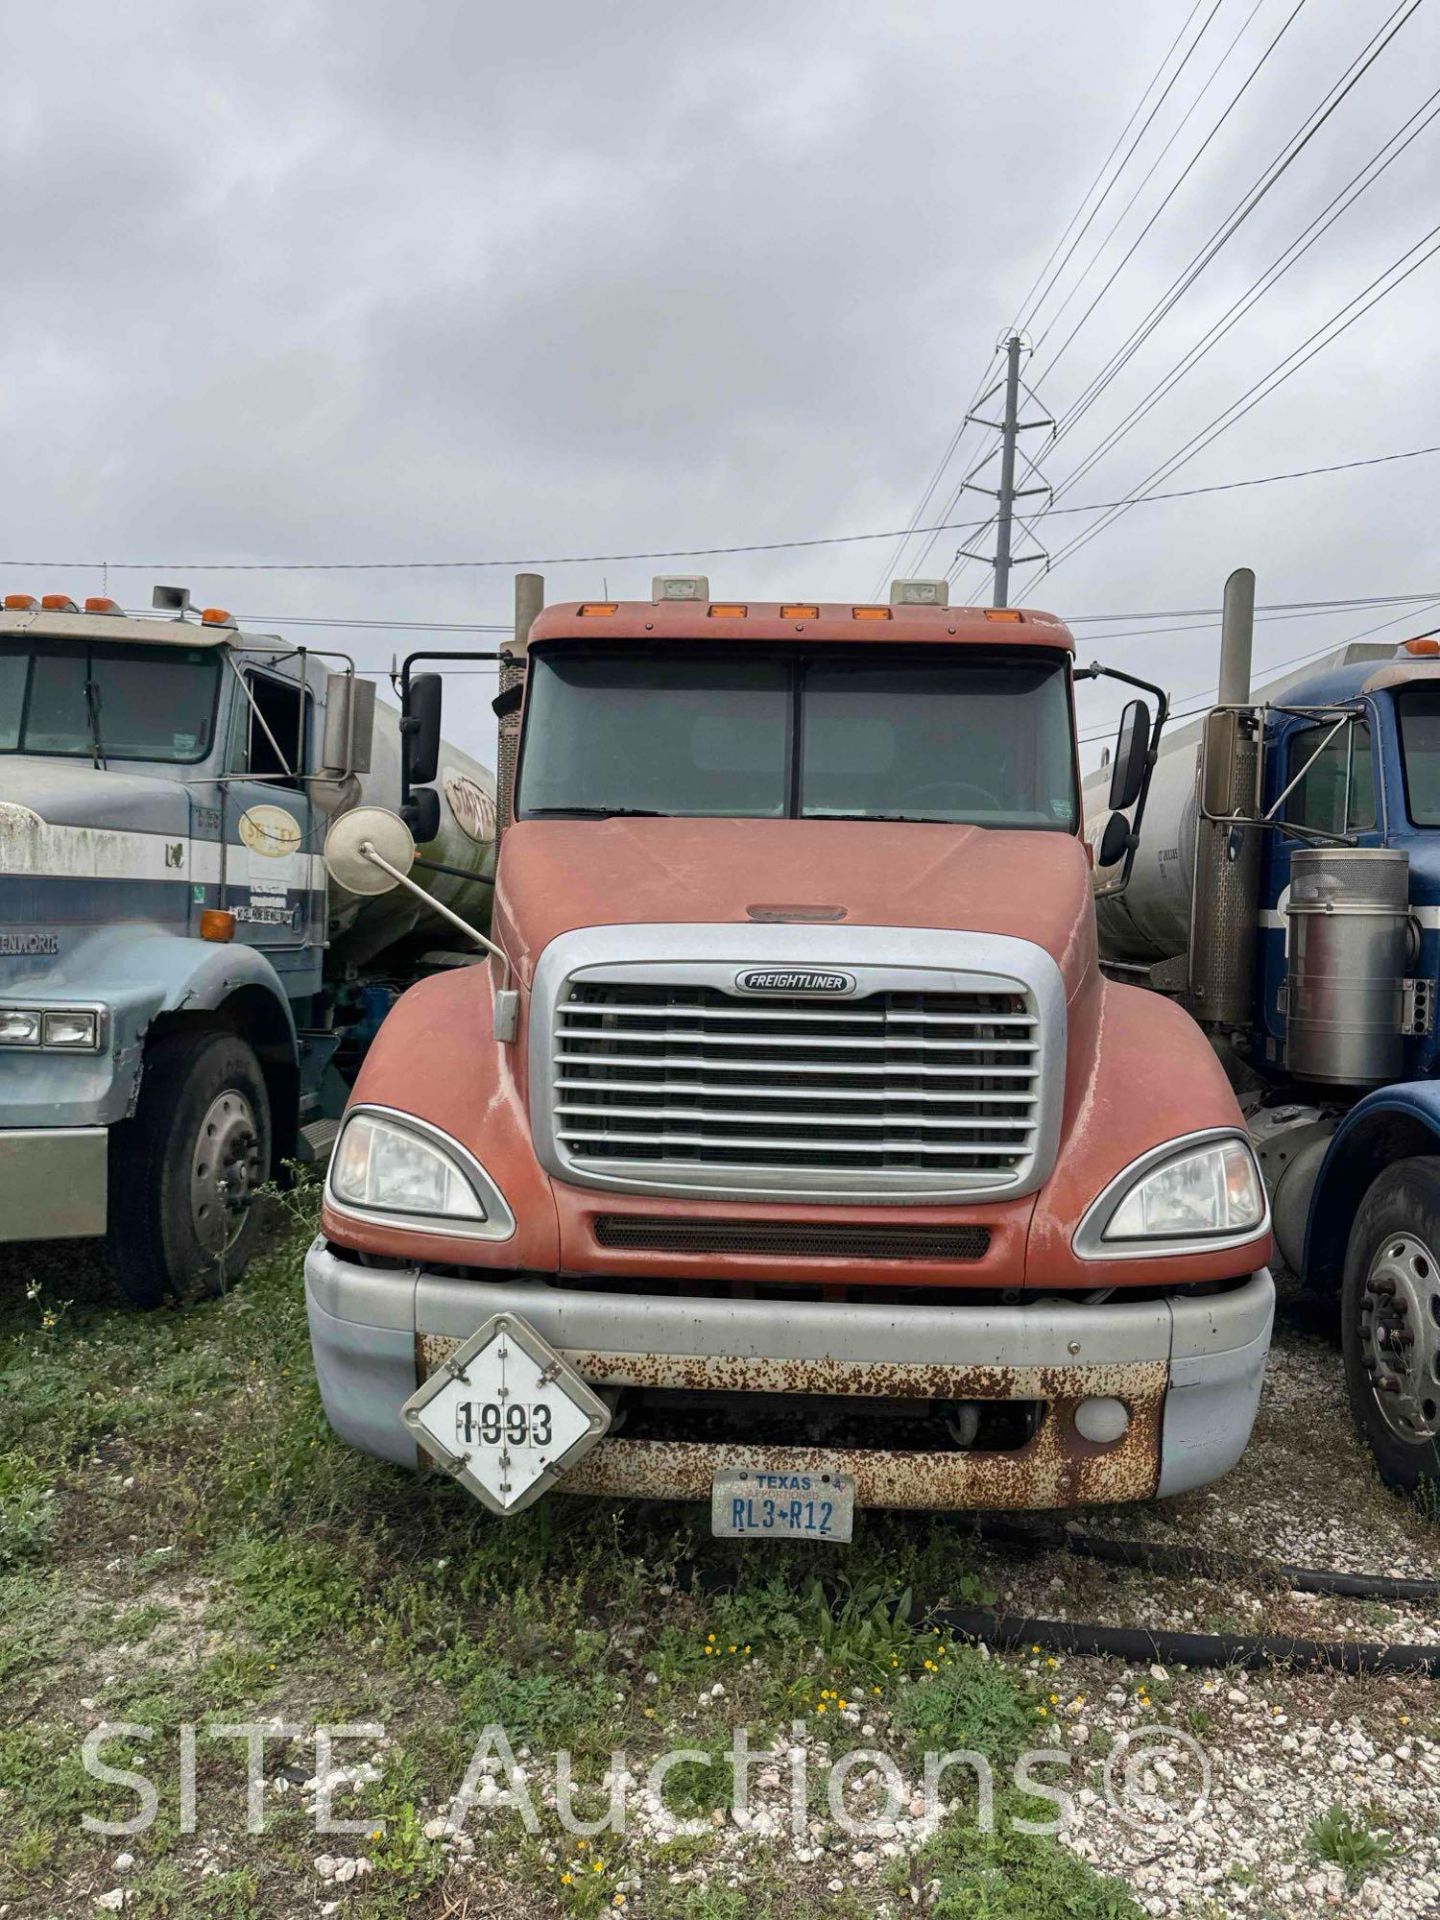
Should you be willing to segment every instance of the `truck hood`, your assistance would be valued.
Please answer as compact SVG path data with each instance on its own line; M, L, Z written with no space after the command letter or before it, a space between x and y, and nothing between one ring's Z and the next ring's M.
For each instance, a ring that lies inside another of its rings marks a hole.
M774 820L617 819L519 822L502 840L495 909L495 926L527 985L542 949L560 934L584 926L653 923L738 923L793 918L852 924L968 930L1020 937L1044 948L1058 962L1069 999L1097 966L1089 864L1083 843L1064 833L995 830L935 823Z
M97 769L80 763L3 755L0 759L0 824L8 807L24 808L51 826L69 826L186 835L189 831L189 805L186 788L178 782L152 776Z

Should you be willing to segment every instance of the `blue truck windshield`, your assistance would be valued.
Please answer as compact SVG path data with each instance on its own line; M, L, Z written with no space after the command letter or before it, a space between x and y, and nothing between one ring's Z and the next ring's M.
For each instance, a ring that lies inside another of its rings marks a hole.
M692 647L629 651L603 649L532 651L519 796L521 817L632 813L708 817L904 819L1074 832L1076 820L1074 757L1066 669L1053 656L986 653L959 647L861 653L858 649L741 651Z
M83 757L90 759L193 763L207 756L213 740L220 662L215 649L60 641L39 646L0 641L0 752Z
M1440 827L1440 687L1413 686L1399 690L1397 697L1408 811L1412 824L1427 827Z

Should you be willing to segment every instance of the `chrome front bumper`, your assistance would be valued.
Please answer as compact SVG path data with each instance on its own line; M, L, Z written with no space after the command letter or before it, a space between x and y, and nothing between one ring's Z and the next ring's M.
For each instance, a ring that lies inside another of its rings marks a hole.
M1177 1494L1215 1479L1236 1463L1250 1435L1268 1349L1275 1294L1265 1269L1224 1294L1130 1303L1074 1304L1052 1296L1015 1306L891 1305L697 1298L591 1291L534 1281L446 1278L411 1268L363 1267L339 1258L317 1239L306 1259L307 1304L316 1369L328 1417L339 1436L367 1452L410 1466L419 1464L399 1409L420 1380L493 1313L515 1313L526 1320L595 1387L646 1387L928 1400L1041 1401L1046 1412L1033 1438L1014 1451L902 1453L886 1449L763 1449L612 1437L601 1442L561 1483L565 1491L675 1498L705 1498L716 1467L753 1465L805 1472L821 1465L855 1473L861 1505L934 1508L1050 1508ZM1072 1423L1081 1400L1120 1398L1131 1412L1127 1434L1108 1445L1086 1441Z
M106 1231L108 1186L107 1129L100 1127L0 1129L0 1242L101 1236Z

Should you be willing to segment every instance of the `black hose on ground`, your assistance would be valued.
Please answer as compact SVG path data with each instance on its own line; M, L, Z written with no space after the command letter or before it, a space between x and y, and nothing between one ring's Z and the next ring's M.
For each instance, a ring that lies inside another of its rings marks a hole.
M1256 1578L1300 1592L1318 1595L1400 1601L1425 1601L1440 1598L1440 1579L1398 1577L1303 1568L1224 1551L1141 1541L1122 1541L1093 1537L1074 1527L1052 1528L988 1516L975 1527L975 1537L986 1543L1030 1547L1038 1551L1065 1551L1075 1556L1165 1574L1214 1579Z
M1350 1674L1412 1672L1440 1675L1440 1646L1386 1645L1359 1641L1324 1641L1288 1636L1223 1633L1208 1634L1102 1626L1097 1624L1044 1620L978 1608L939 1608L925 1616L933 1622L947 1627L959 1637L1004 1650L1035 1648L1048 1652L1117 1657L1133 1663L1218 1667L1312 1666Z

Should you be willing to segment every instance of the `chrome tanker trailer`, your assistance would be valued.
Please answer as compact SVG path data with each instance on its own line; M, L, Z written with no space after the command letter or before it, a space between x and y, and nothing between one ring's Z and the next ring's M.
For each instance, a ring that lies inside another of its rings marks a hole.
M1253 576L1243 570L1227 584L1217 704L1163 741L1138 808L1118 819L1108 805L1108 767L1084 784L1103 963L1108 974L1176 996L1207 1029L1239 1093L1271 1193L1277 1248L1305 1286L1334 1300L1343 1338L1350 1405L1386 1479L1403 1487L1440 1479L1440 1072L1433 1010L1440 967L1440 641L1429 635L1400 644L1351 643L1253 692L1249 683Z
M240 1272L256 1241L255 1192L290 1160L325 1157L354 1072L390 1004L422 971L469 963L475 953L448 915L488 925L496 839L494 778L466 754L438 740L402 775L402 721L346 659L241 630L222 608L194 617L184 589L156 588L159 617L129 617L111 600L9 594L0 607L0 1241L106 1235L121 1286L140 1305L209 1288ZM405 809L420 847L412 877L431 897L347 893L328 882L320 848L335 817L365 804ZM423 704L428 675L411 683Z

